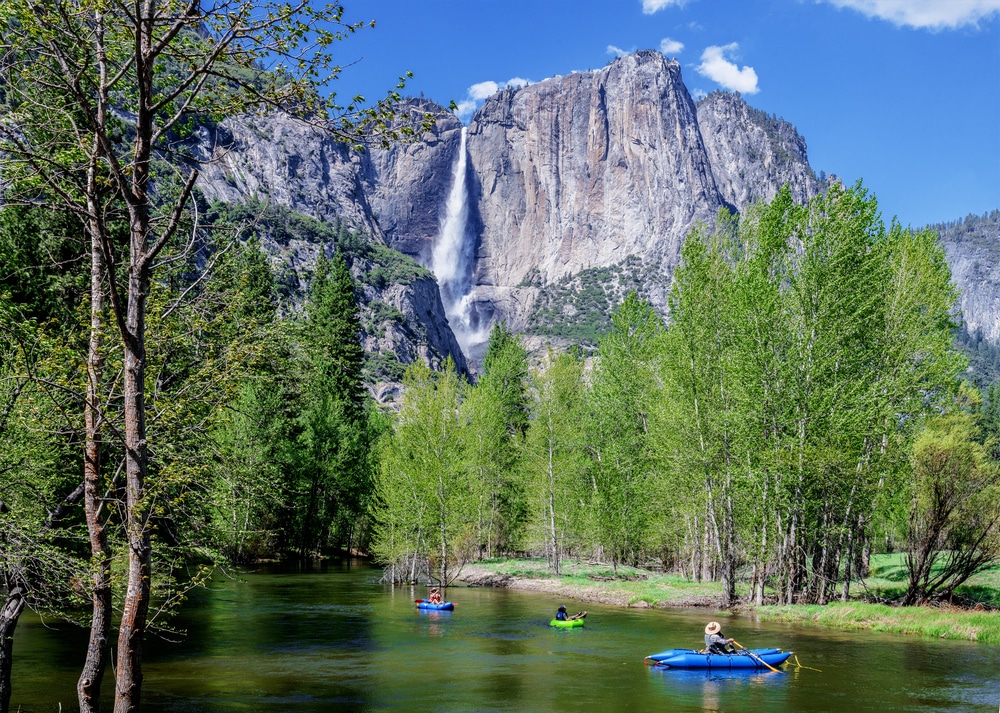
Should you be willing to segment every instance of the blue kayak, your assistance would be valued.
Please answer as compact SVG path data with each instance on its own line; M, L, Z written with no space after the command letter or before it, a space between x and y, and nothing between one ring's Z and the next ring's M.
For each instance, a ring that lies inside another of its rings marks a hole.
M694 669L750 669L766 669L768 665L776 667L785 662L794 652L785 652L775 648L765 648L740 651L732 654L710 654L688 649L672 649L645 657L657 665L673 668Z
M443 602L439 604L435 604L425 601L417 602L417 606L419 609L438 610L447 610L449 611L454 609L454 604L450 602Z

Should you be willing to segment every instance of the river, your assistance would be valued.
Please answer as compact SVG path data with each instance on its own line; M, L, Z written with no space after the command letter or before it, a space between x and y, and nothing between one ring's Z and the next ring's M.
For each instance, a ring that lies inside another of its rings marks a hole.
M390 711L713 711L738 712L881 711L997 711L1000 706L1000 647L760 622L691 609L626 609L558 600L549 595L487 588L452 587L446 596L457 605L454 612L420 612L412 599L426 595L426 589L392 588L377 582L378 571L363 563L336 562L304 568L268 567L230 577L217 572L208 590L194 592L175 624L188 632L179 641L147 640L142 701L143 713ZM75 685L87 640L84 630L24 615L15 635L12 712L76 711ZM820 671L791 667L780 673L716 673L656 669L643 664L643 656L673 647L702 647L703 628L710 618L721 620L725 634L748 646L775 646L795 651L801 664ZM553 630L546 625L560 603L590 611L585 629Z

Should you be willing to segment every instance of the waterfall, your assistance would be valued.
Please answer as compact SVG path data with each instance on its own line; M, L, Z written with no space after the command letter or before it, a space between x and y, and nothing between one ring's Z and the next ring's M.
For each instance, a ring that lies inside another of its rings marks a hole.
M433 248L431 259L431 269L437 278L444 306L449 322L464 353L468 355L471 349L488 338L488 324L480 326L472 292L472 272L474 260L474 242L468 235L468 221L467 152L466 148L467 128L462 126L460 148L453 169L451 187L440 223L440 232Z

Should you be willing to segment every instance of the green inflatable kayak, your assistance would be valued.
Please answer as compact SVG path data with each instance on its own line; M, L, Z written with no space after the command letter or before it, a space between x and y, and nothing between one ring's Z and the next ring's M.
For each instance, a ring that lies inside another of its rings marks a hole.
M575 628L584 626L584 618L577 618L579 619L567 620L562 620L552 619L550 622L550 626L560 628Z

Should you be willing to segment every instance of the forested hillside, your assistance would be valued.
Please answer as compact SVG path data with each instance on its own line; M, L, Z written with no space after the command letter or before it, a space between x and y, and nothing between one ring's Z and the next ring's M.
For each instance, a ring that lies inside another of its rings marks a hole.
M452 333L447 327L433 274L410 258L386 246L363 232L337 220L326 222L294 211L280 204L254 199L237 203L215 202L209 214L209 221L223 220L242 229L238 237L242 242L254 237L256 246L263 251L274 274L280 301L278 311L281 318L293 318L300 313L311 279L316 258L321 252L338 250L345 258L357 283L358 304L361 311L361 340L365 355L364 379L376 400L383 402L398 398L398 387L405 367L420 358L437 370L449 357L463 374L467 371L464 356Z

